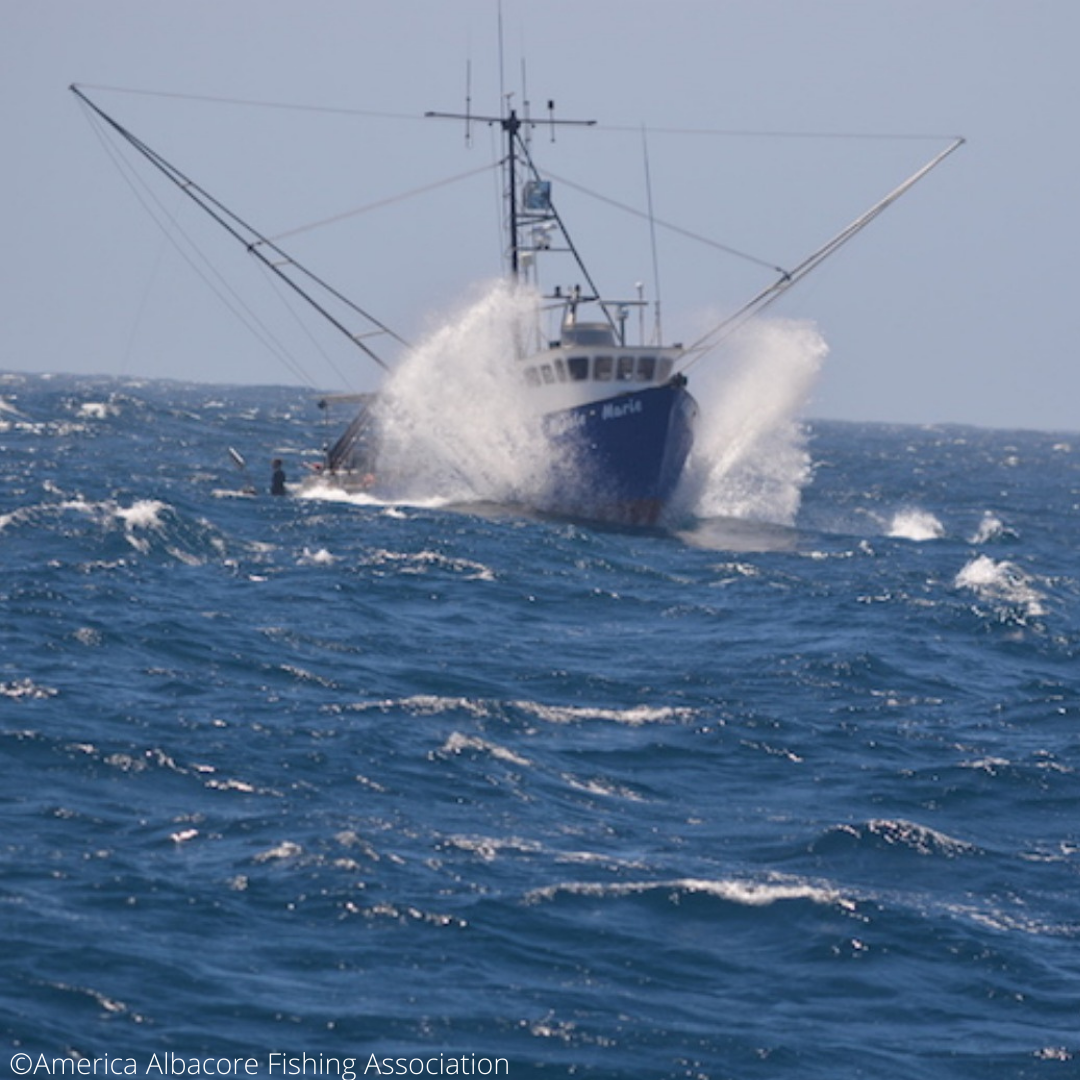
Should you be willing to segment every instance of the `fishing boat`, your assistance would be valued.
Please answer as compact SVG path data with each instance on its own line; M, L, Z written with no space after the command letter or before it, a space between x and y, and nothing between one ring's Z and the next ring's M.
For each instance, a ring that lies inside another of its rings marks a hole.
M645 318L631 319L630 314L650 306L640 291L634 298L610 297L599 290L555 204L551 181L534 162L530 134L537 125L592 125L595 121L558 119L550 102L546 118L533 120L508 105L498 116L431 112L427 117L498 126L502 134L508 247L506 262L511 287L535 296L535 319L519 328L505 363L525 405L521 423L533 423L542 436L533 449L541 459L528 471L529 483L513 492L513 502L541 512L634 526L661 522L677 490L692 450L699 408L688 387L687 370L829 257L963 143L960 137L824 245L792 268L773 267L775 278L708 333L689 345L661 343L658 314L650 334L645 334ZM302 266L142 142L74 86L71 90L103 121L145 157L384 370L391 369L372 349L368 336L348 327L319 296L324 294L399 343L406 342L383 323ZM394 497L395 482L385 471L379 394L369 397L325 454L317 482ZM544 287L540 264L555 254L572 259L580 282ZM638 340L631 342L627 324L639 325Z
M507 357L530 420L538 420L543 439L536 451L544 457L542 467L530 470L531 490L514 492L516 500L542 512L628 525L653 525L658 521L676 489L692 447L698 408L678 367L685 353L681 345L628 340L631 310L647 305L642 296L618 299L601 295L553 201L551 182L536 168L527 136L530 124L510 108L503 117L430 112L427 116L498 125L504 134L509 248L507 262L512 285L533 288L537 301L533 324L517 328L515 355ZM326 471L337 483L371 489L379 476L378 402L367 404L327 453ZM540 260L559 254L571 257L584 283L542 291ZM549 115L544 124L591 124L587 121L559 120Z

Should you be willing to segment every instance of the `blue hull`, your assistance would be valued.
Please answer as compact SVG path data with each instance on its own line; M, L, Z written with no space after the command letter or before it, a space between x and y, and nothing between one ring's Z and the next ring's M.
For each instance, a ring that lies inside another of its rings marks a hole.
M546 416L544 425L554 450L555 464L545 510L628 525L655 525L675 491L692 446L698 407L680 379L665 385L632 392Z

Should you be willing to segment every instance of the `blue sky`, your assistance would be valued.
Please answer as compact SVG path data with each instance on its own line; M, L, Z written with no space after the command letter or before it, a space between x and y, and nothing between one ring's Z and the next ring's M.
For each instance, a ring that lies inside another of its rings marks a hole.
M1074 208L1078 150L1073 112L1079 97L1080 5L1071 0L669 0L503 0L504 87L541 104L553 97L559 116L596 118L597 130L537 136L534 148L541 167L636 206L645 205L643 124L656 216L779 264L793 265L957 135L969 140L960 151L785 300L774 314L814 321L831 348L809 415L845 419L1080 431L1079 307L1074 296L1080 218ZM0 131L5 149L0 214L5 242L0 370L104 373L218 382L291 383L298 379L222 306L145 213L67 87L70 83L357 110L348 114L226 106L178 97L89 91L105 108L257 225L276 234L468 171L475 178L296 237L294 252L392 325L413 337L500 269L493 174L480 171L497 153L488 131L479 127L468 151L459 126L418 119L426 109L462 109L469 63L475 111L498 109L497 0L187 0L183 2L39 0L0 6ZM708 312L730 310L768 280L757 268L661 231L658 250L666 329L689 338ZM647 225L557 186L558 201L607 290L630 293L639 279L654 287ZM344 380L309 356L303 368L318 386L371 388L378 372L357 355L333 359ZM221 253L227 272L245 278L247 256ZM811 134L922 136L926 139L805 138ZM743 134L674 134L674 128Z

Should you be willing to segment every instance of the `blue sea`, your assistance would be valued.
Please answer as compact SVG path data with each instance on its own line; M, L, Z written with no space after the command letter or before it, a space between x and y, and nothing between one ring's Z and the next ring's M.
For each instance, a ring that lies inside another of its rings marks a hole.
M538 517L506 507L265 495L276 455L295 485L328 434L310 398L292 388L226 388L151 381L10 375L0 377L0 1063L12 1075L262 1076L486 1075L709 1080L1054 1080L1080 1076L1080 435L811 421L801 427L797 501L770 513L689 514L665 528L637 532Z

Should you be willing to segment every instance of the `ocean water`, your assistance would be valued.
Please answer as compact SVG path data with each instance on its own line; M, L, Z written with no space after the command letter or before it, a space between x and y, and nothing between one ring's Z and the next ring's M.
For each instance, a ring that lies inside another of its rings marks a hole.
M266 496L272 455L299 481L308 453L333 436L297 390L9 375L0 380L0 1062L11 1075L267 1076L481 1075L771 1080L1068 1078L1080 1072L1080 435L815 422L793 426L787 409L710 453L690 501L665 530L627 531L539 518L498 506Z

